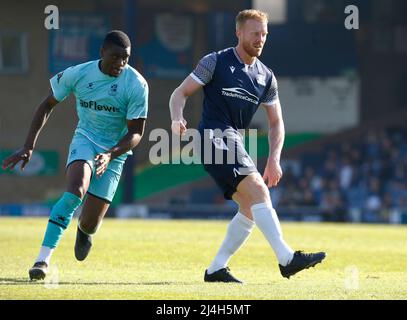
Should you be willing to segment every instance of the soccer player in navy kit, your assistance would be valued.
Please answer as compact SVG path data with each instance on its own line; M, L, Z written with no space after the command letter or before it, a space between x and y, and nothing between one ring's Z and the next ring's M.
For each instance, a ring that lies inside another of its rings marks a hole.
M241 282L232 275L227 265L230 258L246 241L256 224L270 244L277 257L281 274L287 278L322 261L326 257L324 252L312 253L308 254L301 251L295 251L284 241L278 218L271 201L268 187L276 186L282 175L280 160L285 134L280 102L278 96L277 82L272 71L257 58L261 53L266 40L268 19L266 14L257 10L243 10L236 16L236 33L239 44L235 47L212 53L201 59L196 68L174 91L170 99L170 107L173 133L181 135L186 131L186 121L183 116L186 99L202 87L204 91L203 115L199 127L203 143L206 136L216 129L222 129L224 145L214 138L211 146L213 154L220 151L226 156L232 151L237 161L231 163L224 158L223 163L207 163L207 155L202 152L202 157L205 169L214 179L223 191L226 199L232 199L239 204L239 211L230 222L226 236L217 254L209 267L205 272L204 278L205 282ZM250 157L244 149L242 137L237 130L247 128L255 112L260 105L266 109L269 125L269 155L263 177L258 171ZM227 145L234 145L233 151Z

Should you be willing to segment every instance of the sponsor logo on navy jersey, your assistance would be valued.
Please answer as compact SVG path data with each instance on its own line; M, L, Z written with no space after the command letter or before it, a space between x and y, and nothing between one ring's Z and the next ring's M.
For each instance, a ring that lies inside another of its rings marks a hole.
M225 96L235 98L248 101L254 104L258 104L259 102L259 98L246 90L242 88L236 87L232 88L222 88L222 95Z

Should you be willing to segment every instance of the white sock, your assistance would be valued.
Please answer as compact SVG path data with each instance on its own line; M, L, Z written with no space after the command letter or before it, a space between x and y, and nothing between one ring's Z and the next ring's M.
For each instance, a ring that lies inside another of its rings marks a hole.
M277 257L278 261L280 265L285 266L290 262L293 257L294 252L283 239L281 227L276 213L271 203L260 203L252 206L251 208L254 220L256 224L262 232L270 244L274 251Z
M239 212L233 217L233 218L229 224L225 238L219 249L217 254L208 269L208 275L218 270L226 267L232 255L242 246L249 236L254 227L254 222Z
M42 262L42 261L46 262L49 267L49 263L54 250L54 248L44 247L46 246L41 246L39 255L38 256L35 262Z

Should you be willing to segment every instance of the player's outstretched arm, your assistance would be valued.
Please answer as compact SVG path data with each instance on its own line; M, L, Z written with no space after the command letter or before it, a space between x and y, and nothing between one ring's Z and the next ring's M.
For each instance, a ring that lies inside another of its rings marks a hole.
M197 82L189 75L181 84L180 86L175 89L170 98L169 104L171 116L172 123L171 128L174 134L181 135L186 131L186 127L187 123L183 116L183 110L185 106L187 98L197 91L197 90L203 86Z
M272 187L277 185L280 180L282 176L282 170L280 164L280 159L283 146L284 143L285 131L280 102L278 101L272 105L264 105L267 115L269 126L269 132L268 136L269 144L269 155L266 166L263 176L264 181L266 182L268 187Z
M28 162L29 162L41 129L43 128L48 119L51 114L54 107L59 102L54 98L52 91L41 103L36 110L25 142L22 148L18 150L10 156L3 160L2 167L4 170L8 169L13 170L16 165L21 161L22 161L20 168L23 171L25 167Z
M146 119L142 118L139 119L127 120L127 124L128 132L115 146L108 151L99 154L95 156L96 168L96 172L97 176L101 176L106 170L110 161L131 150L135 148L140 142L142 138L144 132Z

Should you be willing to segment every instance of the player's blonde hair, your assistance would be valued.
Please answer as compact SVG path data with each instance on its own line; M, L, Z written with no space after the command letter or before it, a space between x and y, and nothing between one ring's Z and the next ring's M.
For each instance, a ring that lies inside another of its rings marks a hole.
M243 26L246 21L252 19L253 19L268 23L268 14L259 10L252 9L248 9L246 10L240 11L236 17L235 22L236 20L236 29L238 29Z

